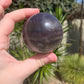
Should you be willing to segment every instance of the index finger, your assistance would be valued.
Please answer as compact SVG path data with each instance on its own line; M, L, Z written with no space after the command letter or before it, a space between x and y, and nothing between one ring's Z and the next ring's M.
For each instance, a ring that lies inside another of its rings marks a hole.
M39 9L37 8L23 8L25 9L20 9L12 12L5 15L3 19L1 20L0 25L0 35L7 35L7 36L12 32L14 28L14 24L17 22L24 20L24 19L29 17L37 13L39 13Z
M12 0L0 0L0 4L3 8L4 9L8 8L11 3L12 3Z

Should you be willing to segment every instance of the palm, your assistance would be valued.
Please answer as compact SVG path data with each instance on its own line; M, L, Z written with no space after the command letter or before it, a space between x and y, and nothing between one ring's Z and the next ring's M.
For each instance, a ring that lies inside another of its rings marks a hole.
M0 50L0 62L1 62L0 66L0 70L4 68L8 68L6 67L11 66L11 64L13 64L17 62L17 60L8 54L6 51L2 50L1 52Z
M6 51L2 50L0 52L0 73L2 73L0 76L0 83L5 84L5 82L8 82L6 81L12 78L12 76L15 76L13 77L17 79L17 75L16 74L18 70L14 73L14 70L17 69L17 66L19 63L16 59L9 55ZM2 77L2 75L5 79L4 83L1 77ZM12 84L13 80L11 83ZM17 83L19 84L19 82ZM6 74L3 74L4 73ZM9 84L10 84L10 83L9 82Z

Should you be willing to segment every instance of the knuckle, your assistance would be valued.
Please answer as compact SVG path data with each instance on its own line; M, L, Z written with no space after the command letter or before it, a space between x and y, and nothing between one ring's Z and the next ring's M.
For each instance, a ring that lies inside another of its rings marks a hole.
M6 18L9 18L10 16L10 14L8 13L7 14L6 13L4 17Z
M38 66L41 67L44 65L44 62L41 60L38 61Z

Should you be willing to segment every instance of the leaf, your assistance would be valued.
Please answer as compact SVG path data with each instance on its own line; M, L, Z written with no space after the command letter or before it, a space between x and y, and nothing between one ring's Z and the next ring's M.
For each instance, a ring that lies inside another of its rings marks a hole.
M62 25L63 23L66 19L67 15L66 13L63 17L62 15L62 18L60 22L61 22Z
M39 76L39 70L35 72L37 73L34 74L33 80L33 84L34 83L38 80Z
M48 81L48 78L51 77L47 74L49 73L44 72L44 76L47 81Z
M40 84L42 84L43 80L43 72L45 71L41 70L40 75Z
M11 52L14 56L15 55L16 58L19 58L20 57L19 54L18 55L15 51L11 50Z
M58 5L55 9L56 17L59 19L57 20L61 20L62 12L62 8L59 6Z

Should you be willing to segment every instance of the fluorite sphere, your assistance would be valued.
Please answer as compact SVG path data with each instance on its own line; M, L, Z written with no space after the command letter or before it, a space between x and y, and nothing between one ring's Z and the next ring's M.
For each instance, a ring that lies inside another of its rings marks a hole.
M58 20L57 18L50 14L46 13L40 13L36 14L30 17L25 23L23 27L23 32L22 30L23 34L23 38L25 43L29 49L37 53L48 53L52 51L57 48L60 43L61 43L63 36L63 32L61 24Z

